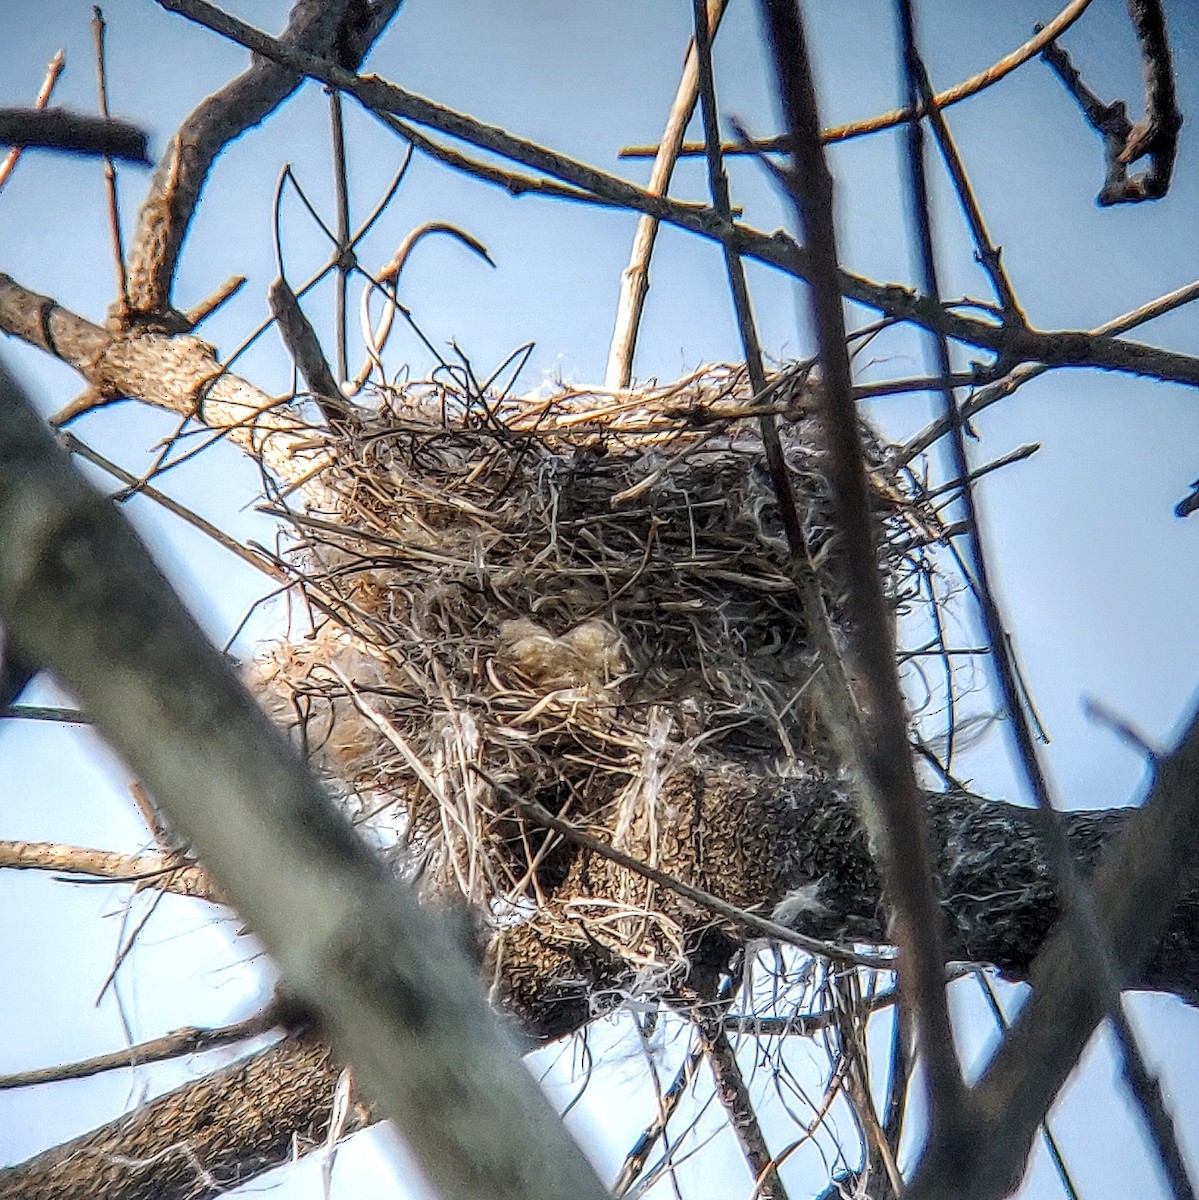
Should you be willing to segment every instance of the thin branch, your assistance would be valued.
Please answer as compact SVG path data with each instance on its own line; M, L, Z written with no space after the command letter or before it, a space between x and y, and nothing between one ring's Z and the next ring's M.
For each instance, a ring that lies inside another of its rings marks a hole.
M943 112L934 99L925 102L929 122L974 241L976 258L990 278L1005 321L1025 327L1027 322L1016 296L1013 285L1002 263L1002 249L992 241L972 186ZM933 92L926 78L922 94L931 97Z
M346 405L341 395L340 387L324 356L320 341L311 323L303 312L295 294L281 275L271 283L268 294L268 302L278 330L286 348L308 391L312 394L325 417L331 424L345 420ZM344 338L340 344L344 349Z
M954 1049L945 987L942 918L930 867L928 836L919 802L897 672L893 633L883 597L858 420L852 396L852 382L838 274L832 183L820 138L815 94L801 18L792 0L762 0L762 10L774 58L777 93L793 149L791 164L783 176L811 261L811 317L820 353L830 482L840 534L848 595L850 658L862 682L867 735L860 743L860 767L866 784L862 817L876 852L892 909L900 962L900 984L917 1024L920 1048L926 1067L932 1144L955 1145L968 1139L966 1093Z
M272 1006L242 1021L215 1028L185 1027L158 1038L148 1040L121 1050L64 1065L33 1069L0 1076L0 1091L91 1077L107 1071L132 1068L208 1051L228 1045L254 1039L267 1033L278 1024L278 1011Z
M1047 781L1040 764L1030 720L1017 682L1018 670L988 575L988 566L979 531L962 420L952 389L943 390L955 472L960 484L966 524L966 556L1006 708L1012 721L1022 770L1037 802L1034 820L1062 900L1067 925L1077 939L1079 956L1088 962L1098 1001L1115 1027L1138 1099L1178 1200L1192 1200L1193 1195L1171 1123L1165 1113L1157 1083L1150 1076L1120 1002L1121 977L1097 919L1091 897L1077 874L1063 827L1057 819ZM908 163L912 204L925 294L935 298L939 291L925 171L923 135L920 122L914 119L909 126ZM927 1156L935 1165L929 1168L930 1186L961 1186L975 1175L968 1158L985 1138L975 1129L965 1142L941 1144L931 1138ZM898 0L910 109L933 104L932 92L917 49L911 0ZM947 377L951 370L948 342L940 336L935 341L938 373ZM945 1180L937 1181L937 1170L944 1172Z
M1175 80L1163 6L1159 0L1128 0L1128 10L1135 29L1143 61L1145 84L1145 117L1135 125L1129 120L1123 100L1105 104L1085 85L1065 50L1051 42L1041 54L1079 106L1088 122L1103 138L1106 178L1096 201L1102 206L1159 199L1168 193L1183 117L1177 106ZM1146 155L1150 158L1149 168L1141 175L1129 178L1128 167Z
M978 94L1032 59L1076 22L1090 5L1091 0L1071 0L1052 21L1043 27L1038 26L1032 38L985 70L937 95L935 104L940 108L948 107ZM911 118L910 109L902 108L822 131L821 140L826 144L848 140L900 126ZM746 154L785 153L790 149L789 136L785 134L775 138L722 144L721 149L723 154ZM638 146L621 149L622 158L643 158L655 155L659 148L655 146ZM680 153L681 158L706 154L703 143L686 143Z
M688 1054L665 1093L660 1096L657 1110L654 1117L626 1155L620 1171L611 1188L614 1197L624 1197L642 1174L654 1148L665 1135L670 1121L684 1098L704 1057L704 1044L700 1041Z
M222 902L212 879L202 867L179 859L175 854L126 854L56 843L0 840L0 869L31 870L51 872L69 879L76 877L98 883L132 883L136 891L153 889L217 903Z
M701 1011L692 1018L705 1047L715 1081L717 1094L726 1112L754 1180L754 1197L779 1197L786 1198L787 1194L757 1116L754 1104L724 1024L718 1015L708 1019Z
M274 563L255 550L242 544L215 525L184 505L108 459L69 432L59 431L59 441L74 455L84 459L122 482L128 489L123 498L136 494L143 495L208 537L221 547L263 573L279 581L291 582L290 578Z
M649 265L660 221L648 215L642 215L637 224L628 265L622 274L620 293L605 377L605 387L614 390L629 387L638 332L649 285ZM667 194L687 126L694 112L699 94L698 56L693 35L688 44L683 70L646 188L651 195ZM708 0L706 7L706 29L709 40L714 39L728 0Z
M118 298L122 304L126 301L128 292L125 266L116 171L111 156L106 155L104 159L104 173L107 197L110 237L112 243ZM104 120L109 118L105 47L106 27L101 8L94 5L92 27L94 44L97 93L99 114Z
M60 48L49 62L41 87L35 99L33 107L38 110L46 109L65 64L64 51ZM22 154L22 148L14 145L0 161L0 190L8 182Z
M329 97L329 104L336 213L336 248L337 262L334 299L334 325L336 341L336 380L339 385L348 378L348 357L347 288L354 261L351 243L349 185L344 116L340 92L333 91ZM340 396L340 390L332 394Z
M220 152L234 139L263 120L299 87L303 78L270 59L255 59L246 71L204 101L183 121L165 150L140 213L128 260L130 304L135 311L160 317L169 312L171 291L179 254L207 176ZM296 0L279 43L325 59L339 48L348 64L355 67L399 7L400 0L373 0L367 20L360 25L348 15L360 7L349 0Z
M1114 318L1089 332L1092 337L1112 337L1153 320L1199 299L1199 281L1195 281ZM1026 362L1016 367L1004 378L981 389L961 405L962 419L970 419L997 401L1011 395L1026 382L1047 372L1051 367L1046 363ZM906 443L899 452L896 461L902 466L926 450L950 430L952 422L943 414Z

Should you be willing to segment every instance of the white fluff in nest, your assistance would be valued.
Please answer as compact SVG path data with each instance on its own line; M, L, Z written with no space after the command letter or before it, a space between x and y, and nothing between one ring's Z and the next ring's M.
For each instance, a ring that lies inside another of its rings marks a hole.
M502 622L499 632L502 657L535 684L549 688L597 686L604 687L628 668L620 633L607 622L597 619L584 620L558 638L528 618Z
M827 907L819 900L820 881L812 881L799 886L788 892L775 906L771 914L771 919L779 924L794 928L801 918L808 915L818 916L827 913Z

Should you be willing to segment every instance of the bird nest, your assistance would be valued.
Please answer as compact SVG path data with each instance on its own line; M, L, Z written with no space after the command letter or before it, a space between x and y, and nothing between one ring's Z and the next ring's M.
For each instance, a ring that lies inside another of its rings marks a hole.
M742 369L716 365L673 384L617 393L563 389L530 398L490 397L462 381L425 382L383 392L376 407L335 422L309 507L294 518L298 543L288 561L304 598L303 623L262 664L262 687L277 715L340 784L357 818L396 834L430 891L458 893L500 921L544 907L569 870L545 831L525 822L520 796L652 861L653 811L672 777L700 762L770 775L833 765L812 702L817 665L792 572L816 572L835 625L843 620L842 587L810 380L799 367L777 373L767 396L754 398ZM867 435L880 544L891 595L926 524L911 488ZM810 561L796 568L789 553L758 431L762 407L773 411L809 540Z

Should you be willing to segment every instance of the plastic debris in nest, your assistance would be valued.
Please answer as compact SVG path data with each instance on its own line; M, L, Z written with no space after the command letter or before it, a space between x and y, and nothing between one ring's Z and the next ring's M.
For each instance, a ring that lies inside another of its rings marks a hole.
M775 415L824 593L835 623L843 611L830 506L806 374L780 372L768 397L753 400L742 369L715 365L676 383L615 394L567 389L531 398L486 397L446 380L407 385L329 431L329 462L310 493L312 507L295 517L297 544L291 560L311 621L264 666L263 687L277 715L348 789L360 814L389 822L424 859L424 879L433 890L456 890L491 911L541 903L565 874L559 847L495 796L495 779L610 840L631 803L652 809L661 779L697 755L767 774L829 759L812 705L815 664L755 420L765 404ZM925 519L870 437L884 567L893 580Z

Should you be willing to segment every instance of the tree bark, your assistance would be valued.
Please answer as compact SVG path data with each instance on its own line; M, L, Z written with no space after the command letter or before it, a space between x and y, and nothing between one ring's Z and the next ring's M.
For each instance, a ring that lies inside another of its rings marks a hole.
M288 1039L226 1070L159 1097L138 1112L0 1173L0 1193L15 1200L80 1200L102 1194L106 1200L199 1200L289 1160L294 1131L311 1144L322 1136L338 1071L325 1050L311 1041ZM849 795L823 779L764 780L722 769L682 774L668 790L677 816L658 852L676 876L743 906L758 905L767 912L793 890L813 883L810 908L793 924L803 932L822 939L885 943L885 914L878 879ZM1058 916L1054 890L1025 809L964 793L925 795L935 848L936 870L951 958L991 965L1010 978L1023 978ZM565 936L548 915L500 934L491 952L502 968L503 1006L534 1041L566 1035L595 1016L597 994L615 1008L630 989L636 969L615 950ZM1168 932L1137 985L1199 1002L1199 873L1192 869ZM1065 816L1076 861L1089 874L1135 809L1074 812ZM627 883L623 869L585 850L577 855L553 903L584 895L601 898ZM688 922L695 936L692 972L719 970L735 940L704 944L699 932L709 918L659 890L656 902ZM690 980L670 980L663 993L667 1002L684 1003L708 985L694 973ZM195 1153L195 1163L180 1149L186 1144ZM360 1109L358 1125L370 1118Z

